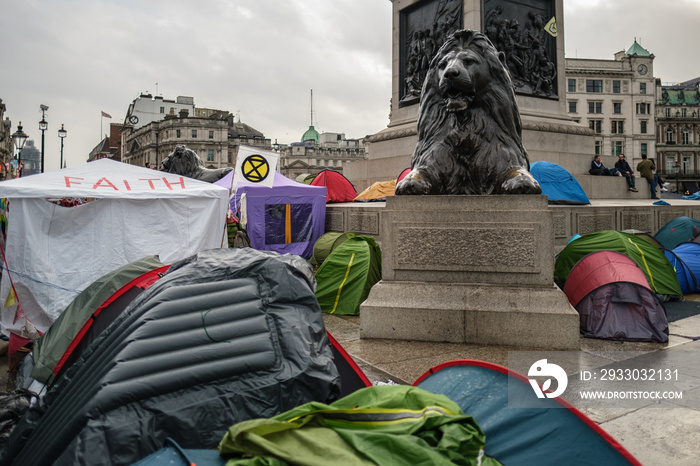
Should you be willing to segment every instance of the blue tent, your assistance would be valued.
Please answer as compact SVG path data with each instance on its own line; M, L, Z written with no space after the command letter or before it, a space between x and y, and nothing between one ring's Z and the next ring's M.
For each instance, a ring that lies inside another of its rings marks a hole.
M551 204L590 204L588 197L576 179L564 168L554 163L545 161L538 161L531 164L530 171L533 176L538 182L542 189L542 194L548 195L548 202Z
M664 250L665 255L675 270L681 289L684 294L700 292L700 284L697 282L700 277L700 244L693 242L685 242L675 247L672 251Z
M502 366L483 361L469 360L456 360L444 363L432 368L416 381L413 385L436 394L445 395L453 401L466 413L474 418L486 435L485 453L505 465L525 465L554 466L576 464L619 466L642 465L628 451L594 422L561 398L537 398L527 378ZM525 402L532 407L509 407L509 398Z

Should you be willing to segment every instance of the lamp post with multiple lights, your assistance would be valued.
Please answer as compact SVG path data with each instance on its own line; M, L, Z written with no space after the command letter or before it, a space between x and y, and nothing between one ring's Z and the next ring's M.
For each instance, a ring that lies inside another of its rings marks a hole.
M61 141L60 164L59 169L63 169L63 155L64 139L67 135L67 131L64 129L64 125L62 123L60 131L59 129L58 131L58 135L61 140Z
M24 146L28 136L23 130L21 122L19 122L16 132L12 134L14 146L18 151L18 155L17 156L18 160L17 171L17 177L21 177L21 152Z
M42 119L39 123L39 128L41 132L41 156L40 169L40 173L44 173L44 158L45 151L44 153L45 143L45 137L44 133L48 128L48 124L45 120L45 111L49 109L49 107L41 103L40 108L42 112Z

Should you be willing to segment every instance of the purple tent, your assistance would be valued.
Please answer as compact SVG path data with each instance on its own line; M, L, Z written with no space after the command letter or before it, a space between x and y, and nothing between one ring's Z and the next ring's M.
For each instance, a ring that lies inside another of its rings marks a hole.
M253 249L273 251L298 255L308 259L312 256L314 242L324 233L325 227L326 199L326 187L318 187L292 181L276 171L273 188L247 183L239 183L237 191L231 200L231 210L236 213L241 205L241 197L244 193L247 224L246 229Z

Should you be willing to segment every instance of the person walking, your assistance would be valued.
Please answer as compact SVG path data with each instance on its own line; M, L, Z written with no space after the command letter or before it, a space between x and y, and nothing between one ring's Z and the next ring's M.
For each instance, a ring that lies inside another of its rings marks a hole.
M657 179L654 172L656 168L654 162L648 159L647 158L646 154L642 154L642 160L638 164L636 168L640 172L640 176L647 179L650 187L651 195L651 199L658 199L656 193L657 183Z
M628 184L628 189L634 192L638 192L635 186L635 175L625 158L624 154L619 154L619 159L615 164L615 168L625 177Z

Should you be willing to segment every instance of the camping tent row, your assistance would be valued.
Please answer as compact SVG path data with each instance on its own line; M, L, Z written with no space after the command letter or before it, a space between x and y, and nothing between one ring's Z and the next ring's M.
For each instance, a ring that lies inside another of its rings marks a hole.
M554 281L563 289L571 270L578 261L588 254L597 251L606 250L619 252L631 258L643 272L650 288L653 292L660 295L679 296L683 295L675 270L662 251L640 236L613 230L606 230L598 232L587 234L569 242L556 258L554 272Z
M615 439L584 414L562 398L537 398L527 377L502 366L478 360L452 360L434 366L415 381L412 387L403 385L382 385L361 389L329 405L307 404L271 419L244 422L231 427L216 451L184 449L170 441L163 448L137 464L143 466L169 464L186 466L193 463L204 466L223 466L227 460L237 464L264 462L271 455L290 464L352 464L367 461L367 445L374 463L381 464L393 462L431 464L531 465L554 466L573 464L590 464L612 466L641 466L640 462ZM334 442L339 436L332 434L336 425L344 430L341 438L351 438L350 442ZM378 422L374 429L366 429L367 420L386 420L388 414L392 419L391 423ZM424 421L429 418L435 432L428 430ZM258 439L253 450L249 438ZM520 405L512 409L513 400ZM341 417L342 424L332 421ZM320 422L307 422L312 417Z
M72 366L56 374L55 365L65 352L66 343L86 337L75 330L91 320L93 314L81 312L77 303L66 312L65 324L49 329L47 343L41 345L41 371L55 374L55 383L34 408L30 408L15 427L6 448L0 454L0 464L130 464L149 454L169 436L187 448L215 448L227 428L241 420L271 416L310 401L330 402L342 395L341 382L316 298L313 293L314 279L310 264L298 256L257 251L250 248L210 249L171 265L166 273L137 295L117 316L102 313L94 326L98 334ZM115 274L95 284L90 295L80 301L98 309L114 283ZM159 268L158 261L146 257L139 268L149 273ZM114 319L100 332L104 319ZM355 385L366 386L366 378Z
M228 190L216 185L185 177L105 159L70 168L4 181L0 185L0 197L9 199L8 226L4 265L0 287L0 299L5 304L0 317L3 333L31 339L46 331L70 302L96 278L142 257L155 254L163 263L171 263L206 249L223 247L226 214L228 205ZM95 200L75 207L63 207L46 199L85 198Z

